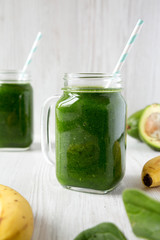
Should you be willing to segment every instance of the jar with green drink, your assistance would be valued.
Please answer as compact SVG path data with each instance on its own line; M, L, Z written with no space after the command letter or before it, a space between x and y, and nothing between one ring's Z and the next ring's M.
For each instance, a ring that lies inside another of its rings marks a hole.
M33 92L31 84L31 77L28 73L24 73L19 71L6 70L8 71L0 71L0 150L25 150L29 148L33 140Z
M103 194L111 190L119 184L123 177L125 172L126 129L126 103L121 93L122 87L120 75L113 76L102 73L79 73L75 74L64 74L64 81L63 94L56 103L55 112L55 126L56 174L57 178L61 185L69 189L87 192ZM50 130L50 116L53 115L52 107L57 97L54 96L46 101L43 111L42 132L42 149L46 159L53 163L55 158L50 154L52 151L50 141L52 133Z

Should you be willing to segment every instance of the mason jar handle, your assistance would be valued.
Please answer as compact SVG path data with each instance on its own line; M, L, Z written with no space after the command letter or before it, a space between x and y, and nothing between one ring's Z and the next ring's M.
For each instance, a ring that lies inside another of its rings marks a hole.
M59 95L55 95L49 98L45 101L43 106L42 109L41 127L41 144L42 152L46 161L51 164L54 165L55 163L54 158L55 160L55 149L53 153L53 151L51 146L49 126L50 126L50 119L52 107L54 104L54 107L57 101L60 97Z

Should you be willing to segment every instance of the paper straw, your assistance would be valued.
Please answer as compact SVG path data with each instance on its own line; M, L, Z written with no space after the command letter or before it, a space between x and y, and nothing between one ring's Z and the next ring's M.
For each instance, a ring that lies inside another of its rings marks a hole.
M114 69L113 74L113 75L118 74L119 74L122 67L125 61L127 56L128 56L129 50L130 52L132 45L133 47L133 43L134 43L137 36L140 31L143 24L143 20L139 19L127 43L118 61Z
M41 32L40 31L37 35L37 36L34 42L29 54L22 70L22 77L24 73L25 73L28 66L32 61L33 55L37 49L39 40L40 40L42 36Z

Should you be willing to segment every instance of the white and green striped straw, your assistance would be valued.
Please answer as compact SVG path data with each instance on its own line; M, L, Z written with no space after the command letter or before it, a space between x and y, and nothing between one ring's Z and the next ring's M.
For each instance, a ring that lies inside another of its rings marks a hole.
M21 78L23 79L23 74L25 73L28 66L32 61L33 55L37 49L39 41L40 40L42 36L41 32L40 31L37 35L37 36L34 42L29 54L25 63L22 70L22 74Z
M139 19L127 43L118 61L115 67L113 72L113 76L116 76L114 75L119 74L122 67L125 61L127 56L128 56L130 50L133 45L133 43L134 43L137 36L140 31L143 24L143 20Z

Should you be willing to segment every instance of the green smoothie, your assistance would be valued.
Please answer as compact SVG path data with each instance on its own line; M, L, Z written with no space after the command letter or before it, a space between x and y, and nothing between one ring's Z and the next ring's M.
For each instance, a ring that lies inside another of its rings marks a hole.
M27 83L23 84L9 84L2 83L0 86L0 148L28 148L32 142L33 128L33 112L32 105L33 99L33 94L31 85Z
M89 189L104 192L106 192L114 188L120 181L124 175L125 167L125 152L126 144L125 146L126 134L125 135L126 127L126 105L119 89L96 90L92 90L82 91L73 91L65 90L63 95L57 103L56 108L56 173L58 181L64 186L68 188L72 187L77 188Z

